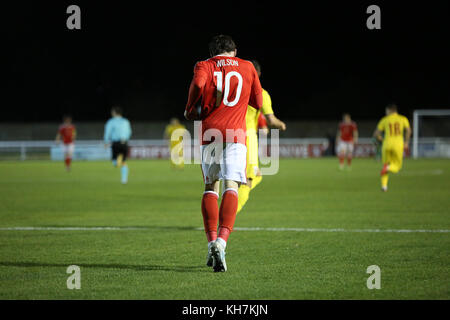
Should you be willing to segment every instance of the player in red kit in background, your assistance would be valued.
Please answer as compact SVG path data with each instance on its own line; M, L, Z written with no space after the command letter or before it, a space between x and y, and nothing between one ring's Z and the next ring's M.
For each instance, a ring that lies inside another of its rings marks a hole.
M63 118L63 124L61 124L58 130L56 137L56 143L59 144L61 139L63 143L63 150L65 162L66 170L70 171L71 167L71 163L73 155L74 149L74 142L76 138L76 131L75 127L72 123L72 117L69 115L65 115Z
M207 266L212 266L215 272L223 272L227 270L225 259L225 250L229 235L234 226L238 204L238 189L240 184L246 184L246 116L248 104L259 110L262 105L262 88L256 70L251 62L236 57L236 46L231 37L224 35L214 36L209 44L210 58L206 60L197 62L194 68L194 76L190 86L188 100L185 111L185 117L189 120L201 120L201 165L205 186L201 206L205 230L208 243ZM224 181L224 189L221 200L220 209L218 204L220 180ZM199 112L197 105L200 100L201 107Z
M354 144L357 143L358 137L358 132L356 123L352 120L350 114L346 113L343 115L343 119L339 126L337 134L336 141L339 160L339 168L343 171L345 164L345 159L347 159L347 165L350 170L351 166L354 147Z

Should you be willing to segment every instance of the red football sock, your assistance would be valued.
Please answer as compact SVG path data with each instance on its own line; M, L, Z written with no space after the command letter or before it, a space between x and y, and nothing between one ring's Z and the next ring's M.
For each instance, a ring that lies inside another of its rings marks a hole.
M217 225L219 214L219 209L217 199L218 201L218 194L214 192L210 191L203 194L201 207L206 235L208 242L215 241L217 237Z
M226 241L228 240L229 235L233 228L235 222L238 205L238 196L237 192L233 189L227 189L222 196L222 200L219 213L219 237Z
M71 162L71 158L70 157L66 157L68 158L65 158L65 163L67 167L70 167Z
M341 156L340 154L339 158L339 162L342 166L343 165L345 160L344 156Z

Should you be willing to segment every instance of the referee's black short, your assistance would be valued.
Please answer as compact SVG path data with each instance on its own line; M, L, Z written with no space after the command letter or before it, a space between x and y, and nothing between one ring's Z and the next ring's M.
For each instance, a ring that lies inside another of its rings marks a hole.
M117 142L113 142L111 147L112 149L112 160L116 160L119 154L122 154L122 161L126 161L128 153L128 149L129 150L127 142L115 141Z

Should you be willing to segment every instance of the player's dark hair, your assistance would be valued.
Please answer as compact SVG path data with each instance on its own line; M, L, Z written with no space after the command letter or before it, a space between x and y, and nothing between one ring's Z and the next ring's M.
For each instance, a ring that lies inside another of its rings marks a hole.
M346 112L342 114L342 116L343 118L347 116L350 117L351 117L350 113Z
M67 113L68 114L63 114L63 117L61 118L65 119L69 118L72 119L72 115Z
M388 104L386 108L391 111L396 112L398 111L398 108L396 104L395 103L391 103L389 104Z
M209 43L209 50L210 56L215 56L223 53L230 52L236 50L236 45L232 38L230 36L226 35L217 35L213 37Z
M258 73L261 73L261 67L260 63L256 60L251 60L251 61L253 64L255 68Z
M117 105L115 106L113 106L111 110L112 111L119 115L123 115L123 111L122 107L121 107Z

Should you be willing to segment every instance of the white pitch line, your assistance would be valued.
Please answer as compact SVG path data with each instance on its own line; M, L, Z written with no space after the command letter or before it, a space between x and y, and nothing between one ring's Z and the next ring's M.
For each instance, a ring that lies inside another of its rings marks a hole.
M441 169L435 169L435 170L417 171L412 171L402 172L401 175L404 176L420 176L437 175L441 175L445 172Z
M446 229L354 229L332 228L295 228L253 227L236 227L232 230L239 231L261 231L284 232L327 232L356 233L450 233L450 230ZM0 227L0 231L87 231L132 230L150 230L155 228L145 227ZM193 230L203 230L203 228L193 228Z
M115 230L138 230L145 229L147 228L129 227L0 227L0 231L92 231Z
M332 228L276 228L246 227L236 227L232 230L245 231L277 231L282 232L282 231L305 232L341 232L374 233L450 233L450 230L444 229L432 229L428 230L422 229L354 229Z

